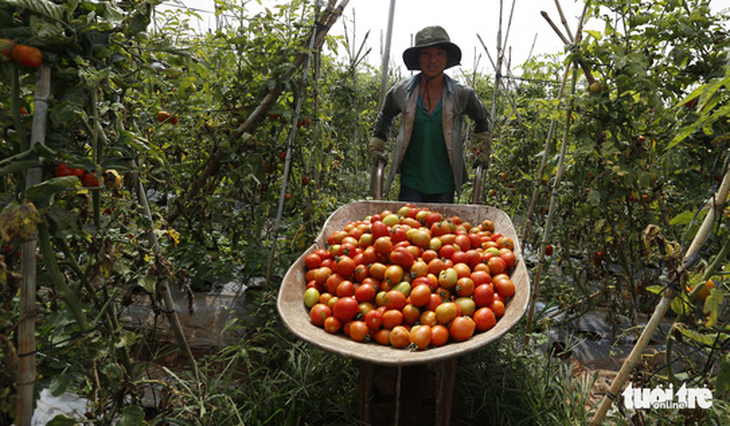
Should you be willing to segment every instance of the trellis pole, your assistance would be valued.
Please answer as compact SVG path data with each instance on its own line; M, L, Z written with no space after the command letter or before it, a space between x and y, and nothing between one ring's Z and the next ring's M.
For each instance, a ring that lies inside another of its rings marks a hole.
M566 73L561 86L561 97L567 75L571 68L574 68L570 102L566 110L566 119L559 159L558 168L552 190L546 223L544 227L542 239L540 245L539 259L536 272L533 278L534 287L528 311L528 315L525 333L525 342L529 341L529 334L531 330L535 306L537 300L539 285L541 279L544 262L545 248L547 244L549 234L551 229L558 197L558 191L564 172L570 125L570 117L573 106L573 98L577 81L578 72L575 63L566 69ZM554 127L555 121L554 119L550 126L549 136L544 149L540 175L544 172L550 141ZM576 43L580 42L583 24L590 0L585 3L575 36ZM536 197L534 193L530 211L527 216L528 223ZM563 40L567 42L567 40L553 24L553 28ZM547 18L546 13L542 11L542 15ZM560 8L558 1L556 0L556 5ZM525 227L529 230L529 225ZM583 68L584 72L587 70Z
M386 33L386 37L384 49L382 57L381 80L378 103L378 110L381 110L387 90L388 77L389 71L390 52L392 41L392 37L396 0L391 0L390 2Z
M15 425L20 426L27 426L31 424L34 406L34 388L37 377L35 353L36 349L35 328L36 315L38 310L36 304L37 252L37 234L21 244L21 298L19 314L20 318L18 326L18 347L19 353L17 407ZM30 144L31 148L38 143L45 143L48 103L50 91L51 69L47 64L42 64L38 71L35 90L32 130ZM28 170L26 177L26 190L41 182L41 167L34 167Z

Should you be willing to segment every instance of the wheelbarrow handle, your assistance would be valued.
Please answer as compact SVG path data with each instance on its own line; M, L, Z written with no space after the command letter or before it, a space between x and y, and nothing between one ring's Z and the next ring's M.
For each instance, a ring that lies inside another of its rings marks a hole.
M475 172L474 183L472 197L472 204L479 204L481 196L482 190L482 185L483 165L479 163L476 167Z
M383 187L384 171L386 162L382 160L379 160L376 165L375 176L375 200L383 200Z

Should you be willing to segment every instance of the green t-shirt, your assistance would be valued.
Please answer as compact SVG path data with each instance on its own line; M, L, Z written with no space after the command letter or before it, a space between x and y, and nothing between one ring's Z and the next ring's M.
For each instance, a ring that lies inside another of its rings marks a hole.
M401 183L418 191L425 194L437 194L455 191L452 171L444 139L442 124L442 102L440 101L433 113L429 115L419 94L414 126L408 147L400 167Z

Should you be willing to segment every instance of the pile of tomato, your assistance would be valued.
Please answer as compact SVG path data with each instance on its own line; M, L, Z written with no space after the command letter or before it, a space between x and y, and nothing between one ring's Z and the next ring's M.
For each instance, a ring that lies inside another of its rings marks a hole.
M510 277L516 261L513 239L495 231L493 222L489 220L473 225L457 216L445 216L426 207L417 207L409 202L394 212L388 210L347 224L343 229L332 232L327 238L327 247L315 250L304 257L306 286L303 303L309 310L311 323L333 334L341 333L355 341L364 342L374 341L382 345L419 350L467 340L477 333L491 329L504 314L506 301L515 294L515 286Z

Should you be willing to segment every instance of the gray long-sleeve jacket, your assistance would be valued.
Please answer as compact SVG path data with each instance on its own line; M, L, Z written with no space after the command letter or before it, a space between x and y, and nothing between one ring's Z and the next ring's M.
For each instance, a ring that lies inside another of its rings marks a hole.
M474 121L474 133L481 133L488 130L488 112L483 104L478 98L474 90L461 85L448 76L444 74L444 92L442 110L444 138L453 174L455 187L458 193L467 178L464 150L464 144L462 138L462 125L465 114ZM373 136L386 140L395 117L399 114L403 113L386 183L383 190L387 194L403 159L411 138L416 113L418 94L418 85L421 77L420 73L395 85L387 93L383 107L379 113L373 129Z

